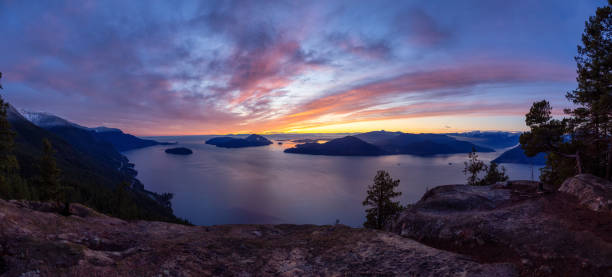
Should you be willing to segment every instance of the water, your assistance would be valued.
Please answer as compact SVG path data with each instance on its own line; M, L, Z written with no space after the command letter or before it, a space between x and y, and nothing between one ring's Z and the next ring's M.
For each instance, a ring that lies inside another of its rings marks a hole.
M465 183L465 177L462 172L467 154L446 155L433 157L420 157L408 155L398 155L375 157L348 157L318 156L282 153L284 149L296 144L284 139L301 138L305 135L278 135L267 137L275 141L271 146L231 149L220 148L203 143L211 136L162 137L154 138L163 141L178 141L180 145L192 149L195 153L187 156L171 155L163 152L169 146L157 146L129 151L124 153L135 166L139 178L149 191L174 193L172 204L176 215L185 218L198 225L237 224L255 223L332 224L338 219L341 223L352 226L361 226L365 216L362 202L377 170L386 169L394 179L400 179L399 191L403 193L399 200L404 204L417 202L426 190L439 185ZM504 164L511 179L531 179L531 169L530 165ZM487 162L497 157L503 150L493 153L479 153L481 160ZM331 138L339 136L321 135L312 138ZM538 178L538 168L534 168L534 177ZM284 140L282 145L277 144L278 140Z

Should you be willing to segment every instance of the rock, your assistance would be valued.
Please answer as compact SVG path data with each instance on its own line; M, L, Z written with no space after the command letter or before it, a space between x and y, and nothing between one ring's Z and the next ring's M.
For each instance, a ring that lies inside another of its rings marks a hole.
M492 185L479 187L460 185L439 186L428 191L421 200L401 213L388 229L407 238L411 238L430 246L467 255L479 263L509 263L518 268L521 276L612 276L612 214L593 211L584 207L573 197L564 193L556 193L538 194L538 182L514 181L510 187Z
M568 179L563 182L559 189L559 191L567 193L576 196L581 204L595 211L612 212L612 182L589 174L580 174Z
M97 215L92 217L65 217L52 212L38 211L28 208L35 205L26 205L0 200L0 208L6 219L0 221L0 244L3 248L0 259L5 266L0 268L2 276L18 276L35 268L40 270L40 276L90 276L93 272L97 276L293 276L352 276L369 275L394 276L518 276L517 266L507 263L481 263L463 255L436 249L392 233L337 225L333 229L328 226L302 225L226 225L202 227L143 221L126 222L91 211L82 213ZM19 230L32 230L26 233Z

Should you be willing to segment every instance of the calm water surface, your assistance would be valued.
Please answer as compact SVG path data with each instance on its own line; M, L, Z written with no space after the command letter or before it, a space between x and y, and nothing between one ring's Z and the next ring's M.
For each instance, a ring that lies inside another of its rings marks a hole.
M401 180L399 189L404 194L398 199L404 204L416 202L427 189L440 185L464 183L463 163L467 158L467 154L446 155L433 157L422 157L407 155L398 155L375 157L346 157L318 156L282 153L284 149L294 145L289 139L303 136L278 135L269 137L275 144L262 147L227 149L205 144L204 141L213 136L157 137L159 141L178 141L180 146L191 148L195 154L187 156L171 155L163 151L169 146L157 146L129 151L124 153L135 165L139 178L148 190L174 193L173 206L176 215L183 217L198 225L265 223L333 224L337 218L341 223L353 226L360 226L364 220L364 208L361 204L377 170L382 169L387 170L393 178ZM504 164L511 179L531 179L531 169L530 165ZM493 153L479 153L480 158L487 162L497 157L503 150ZM312 138L332 138L335 136L326 135ZM537 180L539 171L535 167L534 176Z

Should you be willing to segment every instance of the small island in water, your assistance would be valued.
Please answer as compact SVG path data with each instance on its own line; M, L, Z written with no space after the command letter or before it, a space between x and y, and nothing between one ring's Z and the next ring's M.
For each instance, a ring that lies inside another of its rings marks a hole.
M165 153L177 155L189 155L193 153L194 152L190 149L183 147L179 147L175 148L170 148L165 150Z
M208 140L204 143L214 145L218 147L229 148L238 148L247 147L264 146L272 144L272 142L266 138L260 135L252 134L245 138L227 137L216 137Z

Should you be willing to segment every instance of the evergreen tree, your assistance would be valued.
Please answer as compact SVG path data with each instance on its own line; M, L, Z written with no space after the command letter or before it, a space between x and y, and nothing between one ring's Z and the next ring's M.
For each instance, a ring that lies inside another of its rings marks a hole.
M521 145L527 156L531 157L542 152L547 153L547 164L542 170L541 181L558 186L567 178L577 173L589 173L612 180L612 57L612 0L608 0L608 5L597 9L595 16L591 16L585 24L585 28L582 37L582 45L578 45L578 53L575 58L577 65L577 78L578 88L566 94L566 98L572 102L576 108L564 110L570 117L559 121L552 118L550 104L545 100L534 103L526 117L526 123L530 127L530 131L523 134L520 139Z
M62 190L60 183L60 173L61 173L56 164L56 161L54 156L56 152L49 140L45 138L43 141L43 155L41 159L39 168L40 170L40 176L41 180L40 189L41 200L53 200L59 203L64 202Z
M122 182L115 188L113 197L113 201L112 201L114 205L113 210L113 214L121 218L126 219L131 219L138 218L141 216L138 211L138 209L133 201L132 197L130 194L130 184L127 182Z
M27 185L20 177L19 166L17 159L13 152L14 148L14 141L15 133L11 128L10 124L7 118L7 113L10 105L7 103L0 97L0 197L8 199L15 198L27 198L28 194Z
M581 141L580 151L585 158L582 165L586 171L595 175L604 177L610 180L612 168L612 43L612 0L608 0L608 6L598 8L595 15L590 17L586 23L582 38L582 44L577 47L578 53L575 58L577 65L577 78L578 88L566 94L567 99L571 101L577 107L573 109L567 109L566 113L570 115L569 125L576 140Z
M396 192L395 189L399 186L400 180L393 180L387 172L383 170L379 170L374 179L374 184L368 187L367 196L363 203L364 206L370 206L366 210L366 222L364 223L364 227L378 229L382 229L387 222L395 215L403 209L399 202L392 201L392 199L401 195L401 192Z
M499 167L497 163L491 162L488 167L487 173L486 174L483 180L484 185L494 184L498 182L503 182L508 180L510 178L506 175L506 171L504 167Z
M552 108L547 100L543 100L534 103L526 115L526 124L531 130L521 134L520 139L521 147L529 158L543 152L547 154L547 161L546 166L542 168L540 177L541 181L551 184L559 184L568 177L582 171L582 167L580 159L580 154L576 146L580 143L572 137L570 140L564 139L565 135L571 130L568 127L568 120L561 120L553 119L551 114Z
M467 185L482 185L482 180L478 176L482 171L486 171L487 167L485 163L477 158L478 156L474 147L472 147L472 151L468 154L468 161L464 162L465 167L463 172L467 177Z
M467 184L470 185L478 186L494 184L500 182L507 181L508 177L504 167L499 167L497 163L491 162L488 167L483 161L479 160L475 148L473 147L471 152L468 155L468 161L464 162L465 166L463 171L467 178ZM484 178L480 178L479 175L482 172L486 172Z

